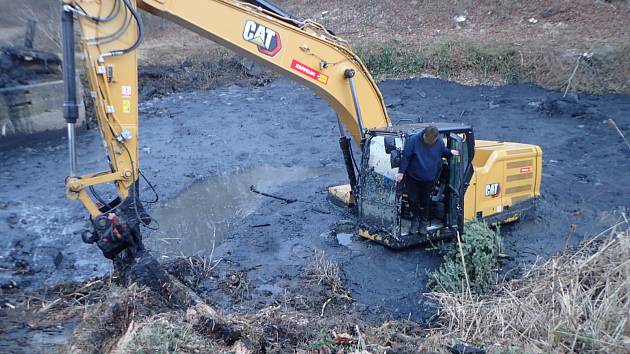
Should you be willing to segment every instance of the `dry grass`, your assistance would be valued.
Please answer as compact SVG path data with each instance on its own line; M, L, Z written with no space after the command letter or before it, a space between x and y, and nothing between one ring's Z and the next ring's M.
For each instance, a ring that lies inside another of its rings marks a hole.
M135 316L153 311L148 307L158 309L164 306L157 306L155 301L148 300L152 295L149 289L133 285L127 288L112 287L109 291L105 292L106 298L86 310L82 317L82 321L75 327L72 334L60 352L85 353L96 353L110 350L117 339L125 332Z
M105 300L109 291L115 287L110 282L108 278L101 278L78 284L74 283L55 286L40 292L30 292L22 293L16 287L12 292L9 288L2 291L3 307L13 309L0 320L0 335L17 331L24 328L34 331L45 331L82 316L92 308Z
M542 265L535 266L521 279L504 283L495 293L484 296L471 296L464 294L432 293L428 295L441 303L439 332L446 338L460 337L463 341L506 349L520 349L529 352L604 352L613 353L630 352L630 237L630 229L626 218L604 234L590 240L574 253L551 258Z
M270 306L252 314L237 314L223 315L203 303L187 309L185 313L181 311L166 312L143 318L135 318L129 325L126 331L107 352L112 354L137 353L297 353L305 354L336 353L359 353L363 354L378 353L447 353L444 342L437 338L425 338L426 331L417 324L409 321L389 321L379 325L371 325L343 314L325 319L317 315L283 308L282 306Z
M331 261L326 258L325 253L322 251L316 253L313 261L307 269L306 274L307 279L311 279L315 281L319 284L323 284L331 290L332 294L348 299L351 299L349 292L343 286L340 274L340 269L337 263Z
M216 345L199 334L194 330L192 324L181 320L181 313L175 312L164 313L153 316L140 323L131 322L126 333L118 342L116 348L110 353L153 353L157 354L178 353L207 353L216 352Z
M577 92L630 92L630 61L624 60L630 53L630 46L626 44L606 47L586 48L582 51L576 50L560 50L543 46L530 45L526 48L507 42L480 42L460 37L455 37L432 42L426 42L416 47L402 47L387 45L358 46L357 52L377 79L403 79L428 75L471 85L486 84L534 83L547 88ZM575 67L579 59L580 65Z
M432 297L440 302L442 308L434 329L428 330L410 321L389 321L378 324L364 322L345 307L337 305L327 311L328 316L321 316L319 307L305 310L279 303L252 313L236 313L225 314L205 304L192 292L182 295L196 297L196 302L180 300L177 307L148 290L132 286L128 289L112 288L99 288L102 282L89 283L68 292L80 294L78 298L83 300L85 289L94 289L103 302L90 306L65 348L77 352L96 352L98 344L102 352L116 353L225 352L256 353L260 352L279 353L289 352L310 353L350 352L373 353L396 352L402 353L447 352L447 346L461 341L484 347L491 352L626 352L630 350L629 322L630 318L630 224L625 220L585 244L575 252L553 258L541 265L532 267L524 277L504 284L489 296L471 296L465 292L461 294L431 293ZM322 284L328 294L334 290L342 297L343 291L339 266L318 252L304 275L313 284ZM73 296L64 294L57 304ZM41 304L54 310L55 305Z

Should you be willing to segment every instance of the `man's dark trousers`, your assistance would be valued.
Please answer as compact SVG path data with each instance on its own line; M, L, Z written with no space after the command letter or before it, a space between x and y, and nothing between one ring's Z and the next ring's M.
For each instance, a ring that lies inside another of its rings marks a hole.
M430 199L435 181L419 181L407 175L405 175L404 181L413 218L418 219L426 225L429 219L430 203Z

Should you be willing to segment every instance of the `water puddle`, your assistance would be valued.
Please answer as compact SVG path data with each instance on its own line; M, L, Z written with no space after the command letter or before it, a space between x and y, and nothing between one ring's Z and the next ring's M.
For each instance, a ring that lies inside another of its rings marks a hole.
M347 233L337 233L336 236L337 240L340 245L348 247L352 242L353 234Z
M76 325L76 320L71 320L53 327L37 329L36 327L32 329L25 325L22 327L16 328L3 334L3 336L0 340L0 352L9 353L38 353L55 352L63 346L69 338L72 331Z
M259 208L268 198L252 192L250 186L255 185L257 190L272 193L283 185L316 177L331 171L330 167L315 168L297 167L274 167L265 165L244 171L238 174L214 176L194 184L175 198L160 204L151 210L151 215L160 223L160 229L153 232L146 240L147 246L159 255L174 256L209 256L214 248L227 237L232 226ZM287 198L305 198L299 195L291 195Z

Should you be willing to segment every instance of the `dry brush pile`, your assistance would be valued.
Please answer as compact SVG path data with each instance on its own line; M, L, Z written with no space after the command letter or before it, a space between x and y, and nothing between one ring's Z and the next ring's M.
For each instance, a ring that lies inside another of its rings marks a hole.
M487 347L518 349L528 352L602 352L613 353L630 352L630 231L628 220L622 222L584 244L575 252L551 258L543 264L532 267L523 278L504 283L489 295L473 295L469 292L455 293L432 293L428 295L440 303L441 309L436 335L446 338L455 338Z
M351 295L343 286L341 270L322 253L314 254L313 262L302 274L304 293L291 294L285 299L262 309L245 313L226 313L205 303L190 286L177 280L179 272L171 273L170 285L159 292L134 284L125 288L112 284L109 277L57 291L46 301L29 298L25 305L25 316L44 327L81 318L61 352L68 353L296 353L397 353L448 352L450 345L462 342L482 347L488 352L605 352L615 353L630 352L630 224L625 220L584 244L576 251L552 258L543 264L533 266L523 278L496 285L489 294L477 295L465 286L460 293L433 293L427 294L441 304L440 312L432 328L428 329L410 321L387 321L383 323L366 323L350 310ZM206 271L203 263L189 261L190 268L200 267L200 275Z
M303 281L304 293L287 293L286 298L256 311L224 313L221 309L205 304L189 285L179 281L178 266L184 264L185 260L168 269L173 272L163 291L140 286L135 283L126 288L112 286L96 289L102 300L85 307L80 314L80 320L60 352L67 353L110 353L114 354L139 353L296 353L309 354L352 353L359 354L393 352L404 353L432 351L445 352L440 343L425 340L426 330L412 321L390 321L377 325L365 323L346 308L352 302L350 294L342 285L341 274L337 264L328 260L322 251L314 255L312 264L300 275ZM202 268L204 264L188 259L190 268Z

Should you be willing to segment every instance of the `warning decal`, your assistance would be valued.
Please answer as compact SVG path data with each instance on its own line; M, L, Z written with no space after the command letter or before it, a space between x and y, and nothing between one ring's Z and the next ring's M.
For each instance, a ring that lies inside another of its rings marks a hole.
M292 60L291 68L323 84L327 84L328 80L328 76L327 76L312 68L294 59Z
M125 98L122 102L122 112L125 113L131 113L131 104L130 100L126 99Z
M122 86L121 88L121 92L123 97L131 97L132 95L132 91L131 86Z

